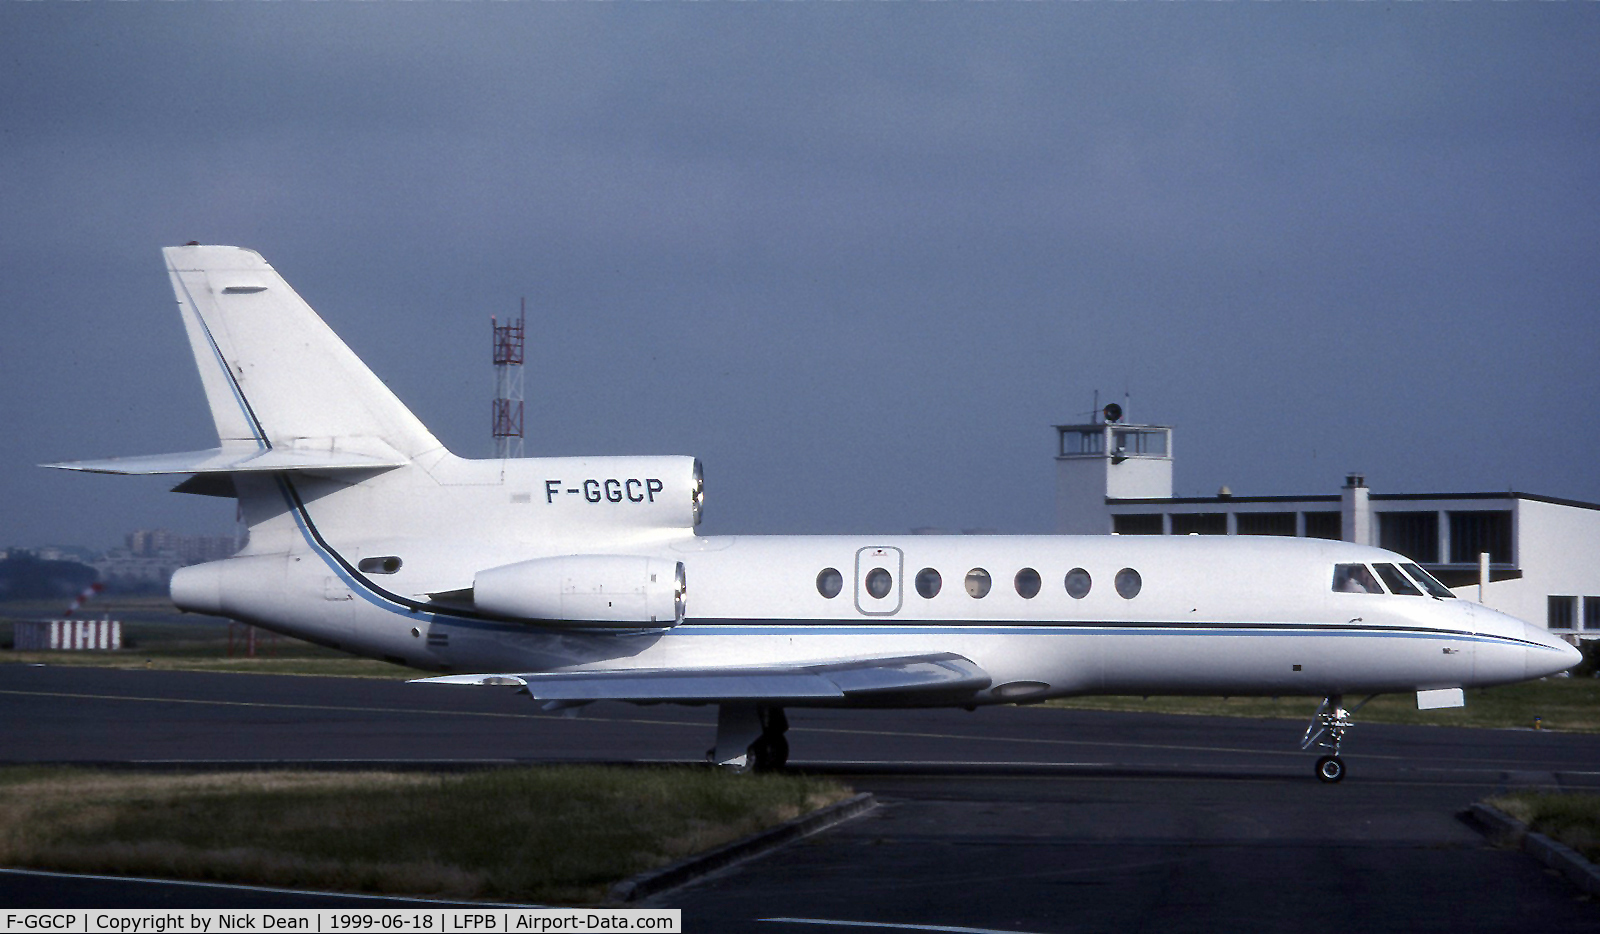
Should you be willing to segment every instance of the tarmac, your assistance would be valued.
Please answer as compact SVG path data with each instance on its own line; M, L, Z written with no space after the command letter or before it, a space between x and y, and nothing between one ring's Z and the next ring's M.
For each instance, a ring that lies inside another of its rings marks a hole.
M1099 713L1034 707L923 711L790 710L791 768L837 777L879 803L871 813L634 904L683 908L687 931L931 930L987 932L1301 930L1314 927L1382 931L1600 931L1600 908L1578 888L1517 849L1496 846L1462 817L1473 803L1509 787L1600 789L1600 735L1357 724L1345 741L1349 778L1335 786L1317 782L1294 721ZM360 680L0 665L0 762L72 762L157 768L292 765L328 768L466 768L509 762L699 762L714 733L715 709L596 704L573 716L546 714L508 689ZM307 907L349 903L340 896L0 873L0 903L10 907Z

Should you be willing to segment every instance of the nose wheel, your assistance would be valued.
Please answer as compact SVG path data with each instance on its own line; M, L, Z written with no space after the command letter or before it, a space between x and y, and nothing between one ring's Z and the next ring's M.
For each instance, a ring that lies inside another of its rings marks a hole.
M1302 739L1301 749L1317 748L1326 750L1330 753L1317 759L1314 770L1318 779L1325 783L1338 783L1345 777L1346 769L1340 754L1340 749L1345 732L1352 726L1351 714L1371 700L1371 695L1349 710L1342 707L1342 695L1335 694L1326 697L1312 718Z

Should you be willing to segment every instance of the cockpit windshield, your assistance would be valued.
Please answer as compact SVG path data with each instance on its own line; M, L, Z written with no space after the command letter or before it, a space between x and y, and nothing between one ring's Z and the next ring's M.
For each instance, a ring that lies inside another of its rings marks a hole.
M1411 578L1415 580L1433 597L1443 599L1455 599L1455 594L1422 568L1413 563L1404 563L1400 566Z
M1395 565L1386 563L1378 563L1373 566L1391 593L1399 595L1408 595L1421 596L1422 592L1403 575Z
M1332 588L1335 592L1349 593L1382 594L1384 592L1370 570L1363 564L1340 564L1335 566L1333 577Z

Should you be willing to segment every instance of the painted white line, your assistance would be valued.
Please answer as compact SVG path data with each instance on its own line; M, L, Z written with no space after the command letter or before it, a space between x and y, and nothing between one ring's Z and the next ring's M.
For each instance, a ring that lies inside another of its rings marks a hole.
M680 727L703 730L710 725L704 722L662 721L637 717L595 716L587 719L568 717L560 713L514 713L386 707L350 706L216 700L184 698L6 689L0 689L0 695L146 703L162 703L201 706L332 712L337 713L373 713L422 716L469 717L513 720L530 719L548 722L582 723L600 721L623 724ZM970 733L911 731L813 726L794 726L790 732L857 736L969 741L1021 746L1080 747L1241 753L1301 758L1306 754L1298 750L1272 750L1128 742L1104 742L1044 737L1020 737ZM1363 759L1400 759L1404 757L1371 755Z
M253 708L258 709L316 711L338 713L370 713L502 719L531 719L553 723L563 721L579 724L600 721L638 725L687 727L699 730L707 728L708 722L664 721L640 718L591 717L586 720L560 713L515 713L394 707L380 707L215 700L188 698L0 689L0 695L149 703L162 703L201 706Z
M13 868L0 868L0 874L32 877L174 886L247 892L370 900L415 902L444 905L464 905L509 908L544 908L549 906L527 904L478 902L466 900L453 901L403 895L385 895L281 888L264 886L172 879L69 873Z

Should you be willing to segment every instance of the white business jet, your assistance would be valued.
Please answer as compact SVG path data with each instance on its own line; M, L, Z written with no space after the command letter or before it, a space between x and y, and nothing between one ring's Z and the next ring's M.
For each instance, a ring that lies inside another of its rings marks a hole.
M1324 750L1315 772L1325 782L1344 777L1339 745L1351 721L1344 696L1416 692L1421 707L1460 706L1464 688L1532 680L1577 663L1577 650L1538 627L1458 598L1407 558L1375 548L1331 541L1267 537L965 536L698 536L703 490L700 464L691 457L572 457L468 461L449 452L256 252L192 244L163 251L220 440L210 451L50 465L101 473L186 475L176 491L237 498L250 537L237 556L182 569L172 579L171 598L183 610L223 616L342 650L448 675L427 682L515 686L552 710L605 700L719 705L713 761L737 769L771 769L787 761L786 706L923 707L1030 703L1073 694L1324 696L1302 744Z

